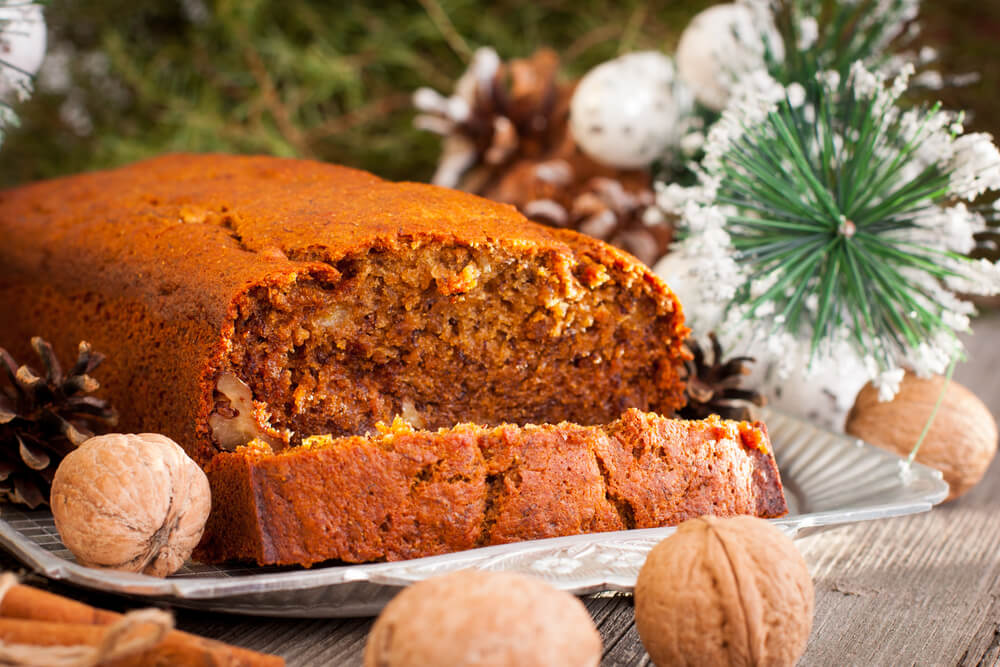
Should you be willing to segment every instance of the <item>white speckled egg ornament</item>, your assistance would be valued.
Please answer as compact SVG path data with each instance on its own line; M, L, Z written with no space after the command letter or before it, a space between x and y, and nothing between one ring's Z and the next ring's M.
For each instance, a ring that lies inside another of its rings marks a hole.
M725 3L712 6L695 16L682 34L675 55L679 78L690 87L699 103L716 111L724 110L733 86L742 75L764 67L765 42L776 59L784 59L784 48L780 35L772 23L762 18L756 18L747 6L734 3Z
M678 82L672 60L662 53L650 51L627 54L597 66L584 76L575 90L570 107L570 131L578 146L591 158L608 166L625 169L647 167L679 141L682 121L692 106L691 96Z

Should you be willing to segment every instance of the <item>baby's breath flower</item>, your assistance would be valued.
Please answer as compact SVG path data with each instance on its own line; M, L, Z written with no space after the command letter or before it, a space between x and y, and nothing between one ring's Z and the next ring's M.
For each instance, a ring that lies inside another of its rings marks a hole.
M840 73L835 70L825 70L817 73L816 80L823 86L831 90L837 90L840 86L841 77Z
M704 145L706 137L702 131L692 131L681 137L679 144L682 154L686 157L694 156L697 152L701 150Z
M938 52L935 48L928 46L922 46L918 53L918 59L920 63L924 64L936 61L939 56Z

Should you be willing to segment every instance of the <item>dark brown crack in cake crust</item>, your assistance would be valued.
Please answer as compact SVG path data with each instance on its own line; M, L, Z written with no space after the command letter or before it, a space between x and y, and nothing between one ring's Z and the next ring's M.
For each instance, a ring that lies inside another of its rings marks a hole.
M314 563L329 559L356 562L407 559L508 542L583 533L675 525L694 516L747 514L769 518L783 515L787 510L765 426L759 423L723 421L714 416L704 421L682 421L630 410L611 424L587 427L569 423L487 428L469 423L438 431L420 431L398 422L367 437L310 437L303 446L274 453L263 442L218 455L207 469L214 496L222 505L212 513L198 556L207 561L237 558L265 564Z
M0 343L18 356L35 334L54 342L58 355L66 355L83 339L109 355L101 370L102 392L120 409L123 431L157 431L174 438L204 466L217 454L259 437L278 450L312 434L361 435L399 414L427 429L475 420L484 424L573 421L587 425L610 421L629 407L670 413L682 403L681 344L686 333L679 303L667 287L637 260L599 241L530 223L511 207L428 185L387 183L360 171L307 161L213 155L171 155L118 169L39 183L0 193L0 308Z

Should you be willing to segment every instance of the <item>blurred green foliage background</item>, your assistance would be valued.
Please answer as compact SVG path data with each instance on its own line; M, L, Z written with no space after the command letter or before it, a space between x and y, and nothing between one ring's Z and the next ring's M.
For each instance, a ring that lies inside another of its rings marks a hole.
M554 46L562 55L564 72L570 78L619 53L640 49L671 50L688 20L712 0L656 0L648 2L601 0L543 0L527 3L513 1L423 0L408 2L321 2L317 0L51 0L45 12L50 33L48 55L33 98L21 106L22 126L10 133L0 153L0 184L8 185L78 171L107 167L169 151L226 151L309 157L361 167L393 179L429 180L440 147L437 137L411 128L410 93L422 85L449 92L475 47L493 45L504 58L526 56L540 46ZM922 15L925 42L940 51L944 73L980 72L976 85L933 93L949 107L972 111L967 127L1000 134L1000 61L996 48L1000 30L1000 2L977 0L925 0Z

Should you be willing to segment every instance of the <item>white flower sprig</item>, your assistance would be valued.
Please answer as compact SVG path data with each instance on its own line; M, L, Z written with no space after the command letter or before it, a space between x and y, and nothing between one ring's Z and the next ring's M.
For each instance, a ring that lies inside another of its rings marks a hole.
M985 229L984 215L963 203L1000 186L1000 153L988 134L962 134L961 117L938 109L901 111L897 104L913 68L907 67L893 80L856 62L843 85L835 72L816 76L815 98L805 102L797 91L760 76L736 92L729 106L708 134L697 188L660 187L660 206L682 216L682 236L669 259L700 274L686 303L696 330L716 329L731 345L763 339L778 353L785 373L820 364L836 364L848 349L889 397L894 393L904 367L922 374L942 372L963 350L955 332L966 330L973 307L954 293L1000 294L1000 266L964 256L974 244L973 235Z

